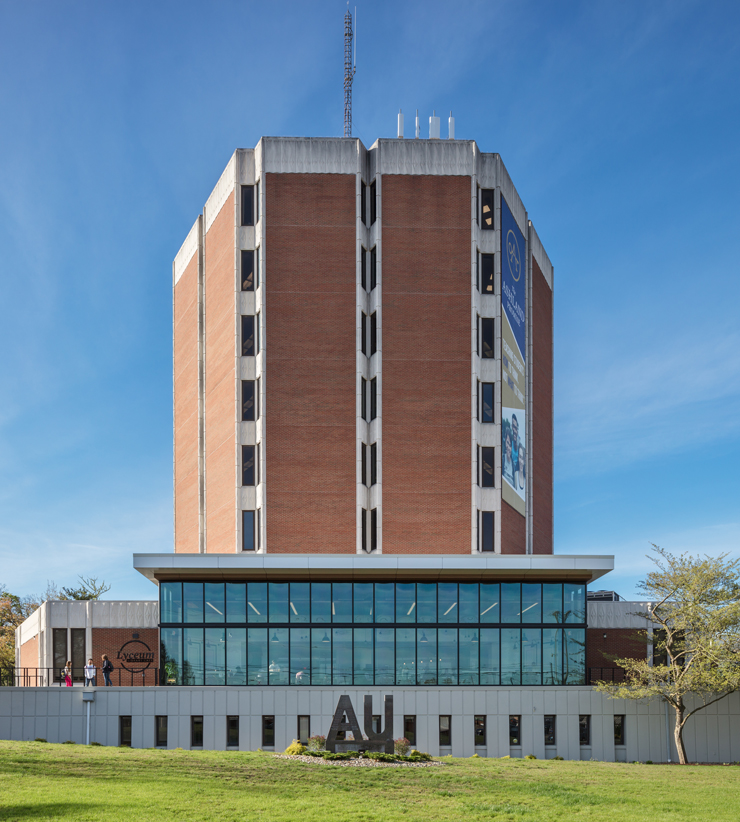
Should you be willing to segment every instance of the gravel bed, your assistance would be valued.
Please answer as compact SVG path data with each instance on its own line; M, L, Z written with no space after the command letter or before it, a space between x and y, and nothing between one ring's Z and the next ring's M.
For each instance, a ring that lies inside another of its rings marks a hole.
M442 762L435 761L425 762L383 762L365 758L361 759L341 760L326 760L320 757L314 757L302 755L296 755L274 754L275 758L290 760L295 760L309 763L349 767L409 767L414 768L443 766Z

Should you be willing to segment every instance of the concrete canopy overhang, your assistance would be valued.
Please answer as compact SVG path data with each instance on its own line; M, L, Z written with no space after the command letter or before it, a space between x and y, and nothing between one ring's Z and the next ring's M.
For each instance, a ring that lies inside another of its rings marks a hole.
M609 555L494 555L490 556L410 555L262 554L169 554L133 554L134 568L152 582L176 580L284 580L453 581L483 581L510 580L565 581L590 583L614 569L614 557Z

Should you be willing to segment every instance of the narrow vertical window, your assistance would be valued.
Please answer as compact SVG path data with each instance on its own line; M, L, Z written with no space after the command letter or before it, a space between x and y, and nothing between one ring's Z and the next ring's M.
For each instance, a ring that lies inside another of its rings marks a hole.
M405 715L403 722L403 736L408 740L412 747L416 746L416 715Z
M481 447L481 485L485 488L491 488L495 487L494 462L494 457L495 451L494 447Z
M370 421L374 420L377 416L377 377L374 377L371 381L370 414Z
M123 747L131 747L132 742L131 731L132 722L131 721L131 716L119 716L119 745Z
M494 189L481 189L481 217L483 230L494 230Z
M255 340L256 354L259 354L260 350L260 313L255 316Z
M361 481L363 485L367 485L367 444L362 443L361 456Z
M591 743L590 738L590 715L579 715L579 742L581 746L590 746Z
M260 184L258 180L255 185L255 199L254 214L255 224L259 221L260 217Z
M371 227L376 221L377 217L376 184L376 181L373 181L370 186L370 223Z
M377 509L371 509L370 514L370 551L377 551Z
M367 509L362 509L361 516L361 547L364 552L368 552L367 537Z
M361 318L361 348L362 354L367 356L367 315L362 311Z
M361 249L361 286L363 290L367 291L367 251L363 246Z
M262 715L262 747L274 747L275 743L275 715L267 716Z
M256 512L253 510L242 511L242 551L254 551L256 547L255 530L256 532Z
M480 259L480 252L476 252L476 279L475 284L476 290L479 290L479 281Z
M494 344L495 334L495 322L494 318L487 318L483 317L481 320L481 358L494 358L495 354L495 348Z
M242 421L256 421L256 403L255 380L242 380Z
M259 248L256 248L254 255L254 277L255 289L259 287Z
M439 747L447 747L451 746L451 715L439 715Z
M297 718L297 740L306 746L310 737L310 715L299 715Z
M614 715L614 742L615 746L625 746L625 715Z
M476 715L474 718L474 745L477 747L486 747L486 715Z
M556 715L544 715L544 744L547 746L556 746Z
M376 247L373 247L370 252L370 291L375 290L377 283L377 256Z
M226 731L227 735L226 742L226 747L235 748L239 747L239 716L227 716L226 721Z
M476 186L476 196L475 211L476 225L480 225L479 211L480 199L480 186Z
M367 380L363 377L361 380L361 416L363 420L368 421L367 416Z
M168 716L155 716L155 743L156 747L162 747L166 748L168 744Z
M241 335L242 345L241 356L255 356L255 315L242 315L241 320Z
M494 423L494 383L481 383L481 421L484 423Z
M377 443L373 443L370 447L370 486L376 485L377 481Z
M367 226L367 208L366 204L367 198L367 186L365 182L361 182L361 221L363 225Z
M483 294L494 294L494 254L481 254L481 287L480 289Z
M377 312L373 312L370 316L370 356L374 355L377 351Z
M203 747L203 715L199 716L191 716L191 747L196 748Z
M255 251L251 250L241 250L241 291L255 291Z
M481 511L480 524L480 538L481 544L479 549L483 552L494 552L494 512Z
M255 222L254 195L254 186L241 186L241 226L253 226Z
M242 486L252 486L256 485L256 446L252 445L242 445Z
M520 732L521 728L521 715L509 715L509 745L516 747L521 745L521 736Z
M475 349L477 356L481 352L479 351L480 347L479 340L480 342L480 316L476 314L476 334Z

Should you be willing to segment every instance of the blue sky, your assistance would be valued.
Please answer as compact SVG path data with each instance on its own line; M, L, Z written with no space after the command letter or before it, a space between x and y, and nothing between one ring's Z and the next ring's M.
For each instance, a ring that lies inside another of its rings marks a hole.
M394 137L399 107L411 137L415 108L425 124L432 111L455 114L458 139L476 139L482 150L500 152L555 266L556 552L616 554L617 570L602 583L631 598L651 541L673 551L737 553L740 542L740 271L740 5L730 2L537 2L373 2L358 5L358 69L354 89L355 134L368 146L378 137ZM137 2L118 4L52 2L0 3L0 269L4 293L0 338L4 357L0 418L0 582L19 594L44 591L47 579L70 585L80 572L112 582L111 598L154 597L155 588L131 569L131 553L172 550L171 262L235 147L253 147L261 135L342 135L343 3Z

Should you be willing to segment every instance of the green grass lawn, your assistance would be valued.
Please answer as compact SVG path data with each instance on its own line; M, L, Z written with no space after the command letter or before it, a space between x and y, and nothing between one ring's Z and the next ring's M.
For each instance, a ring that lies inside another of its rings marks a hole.
M410 822L448 822L586 820L590 822L733 821L740 819L740 767L678 766L488 759L445 759L445 768L349 768L278 760L265 753L166 751L0 741L0 819L5 820L161 820L235 820L285 820L305 822L406 820Z

